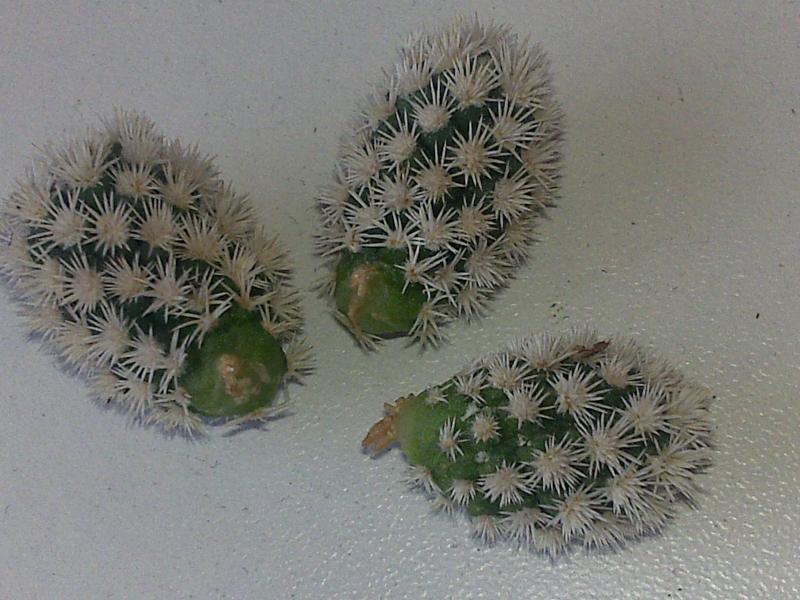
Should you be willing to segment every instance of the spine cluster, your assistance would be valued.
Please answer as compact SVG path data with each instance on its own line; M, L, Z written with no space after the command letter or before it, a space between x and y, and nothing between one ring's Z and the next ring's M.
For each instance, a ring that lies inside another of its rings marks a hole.
M424 488L433 498L436 507L451 513L464 509L471 517L475 535L490 543L502 536L555 557L577 541L588 547L620 547L626 539L659 530L675 512L677 501L694 497L697 475L710 461L709 391L687 380L664 360L650 358L632 341L620 339L603 340L586 328L574 330L563 336L541 335L519 339L502 351L480 359L447 382L399 401L382 425L380 435L364 441L368 448L379 450L386 446L386 434L399 441L412 466L411 482Z
M167 140L145 116L119 110L104 128L58 148L47 148L33 172L21 180L2 208L5 241L3 267L27 316L32 331L51 345L69 367L89 378L94 395L106 402L120 404L134 415L172 430L179 428L192 433L203 426L180 379L187 360L224 315L238 311L257 316L265 331L280 342L288 363L287 378L296 377L307 368L308 350L300 339L301 319L297 300L288 283L289 271L285 255L274 238L255 222L249 202L221 180L210 158L176 140Z
M415 303L415 318L406 332L424 342L437 342L442 336L441 325L456 317L472 318L484 312L488 298L506 283L527 255L537 217L557 197L560 160L561 112L552 94L546 59L539 47L520 41L506 28L467 20L429 34L416 34L401 48L398 62L364 107L342 151L334 184L317 200L322 222L317 244L322 255L331 258L332 276L329 291L336 296L339 317L367 346L392 330L370 327L352 303L341 302L340 288L359 284L347 280L354 272L341 266L355 255L370 263L388 263L402 275L399 294L408 295L408 303Z

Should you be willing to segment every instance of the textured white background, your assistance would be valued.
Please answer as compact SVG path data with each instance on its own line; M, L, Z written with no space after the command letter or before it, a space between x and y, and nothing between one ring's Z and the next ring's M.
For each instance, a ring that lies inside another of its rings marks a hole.
M305 297L309 336L317 347L318 371L304 387L293 387L294 414L231 437L220 430L199 443L167 438L90 403L81 382L61 373L27 338L6 297L0 307L0 599L56 598L515 598L780 599L800 596L798 548L800 329L800 161L800 6L794 2L444 2L440 0L257 2L0 2L0 8L0 196L6 196L31 155L32 146L95 122L116 104L145 110L168 134L200 142L240 191L247 192L293 253L299 286L308 287L318 264L311 251L312 196L332 172L337 139L360 96L392 58L396 41L413 28L440 24L458 11L496 18L541 41L549 52L568 120L563 202L544 224L533 258L480 326L451 326L452 344L424 355L395 341L378 354L363 355L310 292ZM475 354L527 329L560 328L590 318L602 331L634 334L716 391L717 453L698 510L686 510L666 531L617 554L578 554L557 563L504 546L483 549L470 540L465 524L432 515L424 498L401 483L404 465L398 450L372 461L359 451L359 441L386 401L444 379Z

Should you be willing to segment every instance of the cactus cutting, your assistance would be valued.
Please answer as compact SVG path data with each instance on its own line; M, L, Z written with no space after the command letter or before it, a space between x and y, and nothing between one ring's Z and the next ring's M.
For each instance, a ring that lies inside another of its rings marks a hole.
M374 455L398 443L411 466L411 483L424 489L438 508L450 513L463 512L469 515L475 535L489 543L503 537L554 557L578 542L589 548L621 548L626 540L660 530L675 513L680 500L693 500L698 489L697 476L710 462L711 425L709 415L712 397L708 390L689 380L664 360L650 357L633 341L620 338L602 338L584 326L560 336L541 334L518 339L501 351L481 358L444 383L386 405L386 417L374 425L362 443Z
M4 271L32 331L55 350L66 366L86 377L96 398L122 406L138 419L189 434L203 430L205 419L261 419L277 408L276 395L286 382L300 377L309 370L309 349L302 337L301 311L290 283L289 265L277 239L256 222L250 202L221 180L212 160L195 147L165 138L145 115L119 110L103 127L59 147L47 147L33 170L18 185L2 207L4 231Z
M317 199L321 220L317 239L319 252L328 259L330 276L325 287L335 303L335 314L363 346L372 347L383 338L406 335L425 344L437 344L443 337L442 325L458 317L471 319L484 313L490 297L505 285L528 255L536 220L558 195L562 114L552 92L547 60L539 47L517 39L505 26L484 25L473 19L458 21L442 30L412 36L400 50L399 60L363 108L341 152L334 183Z

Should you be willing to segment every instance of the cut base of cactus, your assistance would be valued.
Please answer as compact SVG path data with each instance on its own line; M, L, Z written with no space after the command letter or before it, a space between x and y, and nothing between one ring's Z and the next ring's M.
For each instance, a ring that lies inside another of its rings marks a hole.
M199 348L195 347L187 358L187 366L178 383L192 396L191 408L200 414L211 417L238 417L250 414L272 404L278 389L287 372L287 360L279 342L263 329L258 313L247 311L238 307L234 307L225 314L208 334Z
M355 336L360 339L366 335L383 337L406 336L414 325L425 300L425 296L419 284L406 284L402 270L398 268L391 252L349 253L343 256L337 265L335 295L337 308Z

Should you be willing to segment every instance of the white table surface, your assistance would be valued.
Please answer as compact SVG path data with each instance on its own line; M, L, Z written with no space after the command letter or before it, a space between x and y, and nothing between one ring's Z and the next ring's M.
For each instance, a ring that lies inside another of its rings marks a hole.
M338 139L357 101L392 59L397 41L414 28L441 24L458 11L512 23L548 49L568 123L563 201L542 226L533 258L481 324L452 326L450 345L426 354L392 341L379 354L363 355L310 291L303 302L319 368L305 386L292 388L293 414L232 437L217 429L202 442L168 438L89 402L83 383L60 372L27 336L6 295L0 301L0 599L188 598L514 598L779 599L800 597L800 477L798 390L800 375L800 5L795 2L534 2L370 1L45 2L1 0L0 8L0 197L7 196L37 145L96 122L116 105L143 109L166 131L216 154L224 176L254 199L261 217L282 235L296 266L296 281L306 292L318 266L311 239L314 194L332 172ZM481 347L489 351L517 332L565 327L589 319L603 332L633 334L715 390L716 451L697 510L686 509L665 531L615 554L579 553L557 563L502 545L487 550L472 540L464 523L431 514L427 500L403 485L404 461L398 450L373 461L360 452L359 441L388 400L446 378Z

